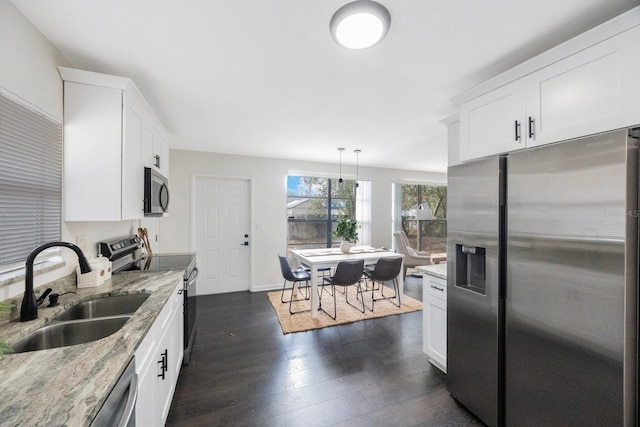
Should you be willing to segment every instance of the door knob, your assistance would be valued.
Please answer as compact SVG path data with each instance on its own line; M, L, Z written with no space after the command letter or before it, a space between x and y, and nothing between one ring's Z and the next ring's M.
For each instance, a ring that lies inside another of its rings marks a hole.
M246 242L239 244L242 246L248 246L249 244L249 242L245 241Z

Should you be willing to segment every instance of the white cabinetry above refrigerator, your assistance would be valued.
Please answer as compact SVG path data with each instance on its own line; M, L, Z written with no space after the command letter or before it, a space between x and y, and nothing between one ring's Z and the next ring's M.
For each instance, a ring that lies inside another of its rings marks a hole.
M637 77L637 71L640 66L640 15L640 10L632 10L628 14L610 21L500 75L489 81L454 98L454 102L460 102L460 159L464 161L551 143L640 124L640 81Z

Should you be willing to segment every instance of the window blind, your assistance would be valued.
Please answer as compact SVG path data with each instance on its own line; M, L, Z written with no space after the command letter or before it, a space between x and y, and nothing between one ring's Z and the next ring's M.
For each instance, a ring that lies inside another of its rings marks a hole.
M24 261L29 253L41 243L60 240L61 235L62 183L62 125L12 100L0 93L0 267Z

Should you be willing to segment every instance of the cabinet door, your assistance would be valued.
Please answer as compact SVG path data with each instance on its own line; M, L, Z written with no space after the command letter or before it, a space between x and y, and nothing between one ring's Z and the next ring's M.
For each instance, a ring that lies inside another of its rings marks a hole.
M143 125L142 135L142 162L144 166L153 168L162 175L168 178L169 168L169 149L168 144L159 131L150 124L148 123Z
M446 373L447 359L447 317L446 294L446 283L444 280L425 275L423 281L424 318L423 333L423 351L430 357L430 361L437 367Z
M535 121L535 134L527 143L528 147L536 146L640 124L640 81L637 76L640 68L640 56L637 52L640 41L640 27L636 27L568 57L530 75L526 80L527 118L532 117Z
M521 81L516 81L472 100L462 105L460 111L460 159L464 161L515 150L525 147L523 136L522 122L524 115L524 95Z
M162 337L159 344L157 353L158 363L158 375L156 381L156 425L163 426L167 418L170 408L183 356L182 325L182 282L174 290L174 292L164 310L169 310L168 316L164 319L161 318L159 326L161 331Z
M124 113L123 122L124 130L122 146L122 220L138 219L143 218L144 214L143 209L143 181L144 177L141 162L142 132L142 127L143 121L140 109L128 99L126 92L124 94Z
M181 292L178 296L173 320L172 321L172 342L171 344L174 356L173 358L172 369L173 380L174 386L177 381L182 364L184 352L184 342L183 338L184 334L183 324L184 326L183 303L183 296Z
M142 147L141 151L142 155L141 157L143 166L152 168L154 165L153 156L154 158L153 144L153 140L154 136L152 127L148 124L144 124L142 131Z
M155 399L156 377L157 364L154 357L143 365L140 372L138 374L138 394L136 402L136 425L143 426L155 426ZM136 363L140 362L137 359Z
M145 337L136 350L135 354L136 362L136 372L138 375L138 395L136 403L136 425L143 426L153 426L155 422L155 399L156 377L156 369L157 365L155 356L157 344L156 337L156 328L154 323Z
M154 161L156 166L158 170L161 174L167 178L169 177L169 147L167 143L161 135L158 133L154 135L153 143Z
M156 426L163 426L167 418L171 403L172 397L172 365L174 356L171 352L171 339L172 329L168 327L162 331L163 335L156 354L157 362L157 369L155 397Z
M121 180L122 102L122 90L68 82L64 82L64 220L69 221L115 221L121 219Z

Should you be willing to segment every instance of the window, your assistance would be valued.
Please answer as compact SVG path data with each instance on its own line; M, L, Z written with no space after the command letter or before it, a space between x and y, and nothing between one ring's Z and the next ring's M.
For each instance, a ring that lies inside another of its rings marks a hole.
M405 184L401 184L401 201L401 226L407 235L412 246L417 249L437 253L446 252L446 216L447 186Z
M287 178L287 192L288 250L294 249L328 247L336 246L341 242L334 242L333 232L336 227L337 220L342 216L356 217L359 224L359 245L365 245L370 244L370 183L366 181L360 181L356 192L355 180L345 180L341 183L336 179L290 175Z
M61 218L62 140L62 125L8 98L0 92L0 266L4 268L23 261L36 246L46 242L60 240L61 234Z

